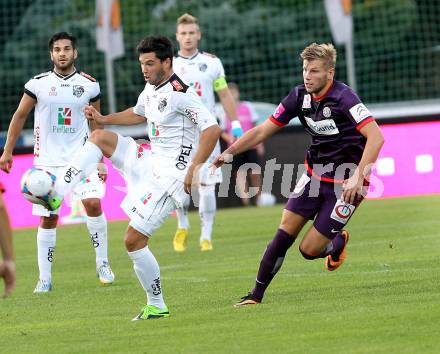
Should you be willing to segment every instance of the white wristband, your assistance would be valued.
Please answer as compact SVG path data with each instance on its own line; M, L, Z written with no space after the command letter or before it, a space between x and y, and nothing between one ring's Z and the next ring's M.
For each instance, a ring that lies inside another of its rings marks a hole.
M236 120L235 120L231 122L232 129L238 128L242 128L241 125L240 121Z

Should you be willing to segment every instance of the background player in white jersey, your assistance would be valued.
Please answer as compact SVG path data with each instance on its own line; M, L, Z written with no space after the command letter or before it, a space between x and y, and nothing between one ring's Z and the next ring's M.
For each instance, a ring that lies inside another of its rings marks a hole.
M139 314L132 320L152 319L170 316L163 298L158 262L148 247L148 241L169 215L171 211L182 205L190 191L193 178L197 176L197 167L204 163L213 150L219 138L221 131L214 117L203 104L193 89L188 87L172 70L173 46L168 38L159 36L144 38L137 47L142 71L147 84L139 96L136 106L121 112L103 116L92 106L86 107L86 117L102 124L133 125L141 123L147 119L149 136L151 143L151 156L131 138L122 136L106 130L96 130L80 150L78 154L65 170L66 176L71 169L81 172L70 180L61 178L57 183L58 202L78 181L82 175L87 175L89 170L93 170L103 155L109 158L125 179L128 192L120 206L131 219L125 234L125 245L133 264L134 270L147 296L147 303Z
M207 108L214 114L215 98L214 92L216 92L227 115L232 122L232 128L231 133L236 137L240 137L243 133L240 123L236 115L235 104L225 79L225 73L221 60L214 55L205 52L199 51L198 46L201 36L197 18L186 13L178 18L177 23L176 38L179 44L179 51L173 62L173 69L184 81L194 88ZM202 170L198 191L200 196L199 207L201 226L200 246L202 251L212 250L212 231L216 209L215 183L222 183L222 176L219 168L213 174L209 172L208 166L220 151L220 147L218 143ZM177 210L178 226L173 243L175 251L180 252L185 251L189 225L187 210L189 203L189 199L183 208Z
M90 103L98 110L100 109L100 88L98 82L89 75L77 71L74 62L78 55L75 37L64 31L52 36L49 42L50 57L54 66L52 70L36 76L25 84L25 92L11 121L3 154L0 159L0 168L8 173L12 167L13 158L12 152L29 113L35 106L34 121L35 144L34 149L34 165L57 175L76 152L86 141L90 131L99 127L94 121L90 128L82 108ZM96 270L101 283L107 284L114 282L114 275L109 265L107 254L107 222L101 208L100 198L104 195L104 186L96 170L73 191L81 198L87 212L87 226L96 255ZM52 276L51 271L56 241L56 228L58 220L58 212L49 210L40 205L33 205L33 214L41 216L37 236L39 280L33 293L44 293L52 290ZM100 176L105 180L105 173Z

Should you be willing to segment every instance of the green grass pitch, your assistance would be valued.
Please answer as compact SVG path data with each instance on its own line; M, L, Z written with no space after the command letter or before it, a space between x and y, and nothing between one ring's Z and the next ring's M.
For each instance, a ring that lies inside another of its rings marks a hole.
M182 254L175 254L171 244L177 220L170 218L151 240L150 245L161 266L163 291L172 316L168 319L130 322L145 302L145 295L134 274L131 262L124 249L123 238L126 222L116 222L109 225L109 256L117 280L112 286L101 286L96 278L93 251L84 225L59 227L53 272L54 291L46 295L32 294L37 278L35 230L23 230L15 232L18 284L13 296L0 302L0 353L312 353L439 353L440 349L438 336L440 325L440 195L426 197L365 201L348 226L351 235L346 263L332 274L324 270L323 260L307 261L300 256L297 241L289 252L281 270L270 286L262 305L236 309L231 305L252 288L261 255L279 224L282 207L219 210L216 221L213 252L201 253L198 244L198 217L194 212L189 216L192 226L188 250Z

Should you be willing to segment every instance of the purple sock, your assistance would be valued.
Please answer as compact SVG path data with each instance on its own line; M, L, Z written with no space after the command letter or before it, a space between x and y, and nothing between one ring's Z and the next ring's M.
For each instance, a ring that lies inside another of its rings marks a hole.
M255 287L252 291L252 295L256 300L261 301L264 295L266 289L280 268L284 260L287 250L291 247L295 240L291 235L280 229L278 229L273 240L269 243L261 261L256 281Z
M339 232L332 240L328 245L324 251L320 254L319 258L323 258L329 255L332 255L333 260L337 261L339 258L339 256L343 249L345 245L345 238L343 237L341 232Z

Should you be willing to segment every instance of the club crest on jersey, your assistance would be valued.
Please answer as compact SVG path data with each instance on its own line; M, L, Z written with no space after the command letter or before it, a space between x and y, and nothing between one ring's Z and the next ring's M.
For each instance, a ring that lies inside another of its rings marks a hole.
M84 87L80 85L73 85L73 95L77 97L78 98L80 98L85 91Z
M331 115L331 111L329 107L324 107L323 112L324 117L329 118Z
M199 68L199 71L204 72L207 70L207 64L205 63L200 63L198 64Z
M162 98L159 100L158 109L162 113L167 105L167 100L166 98Z

